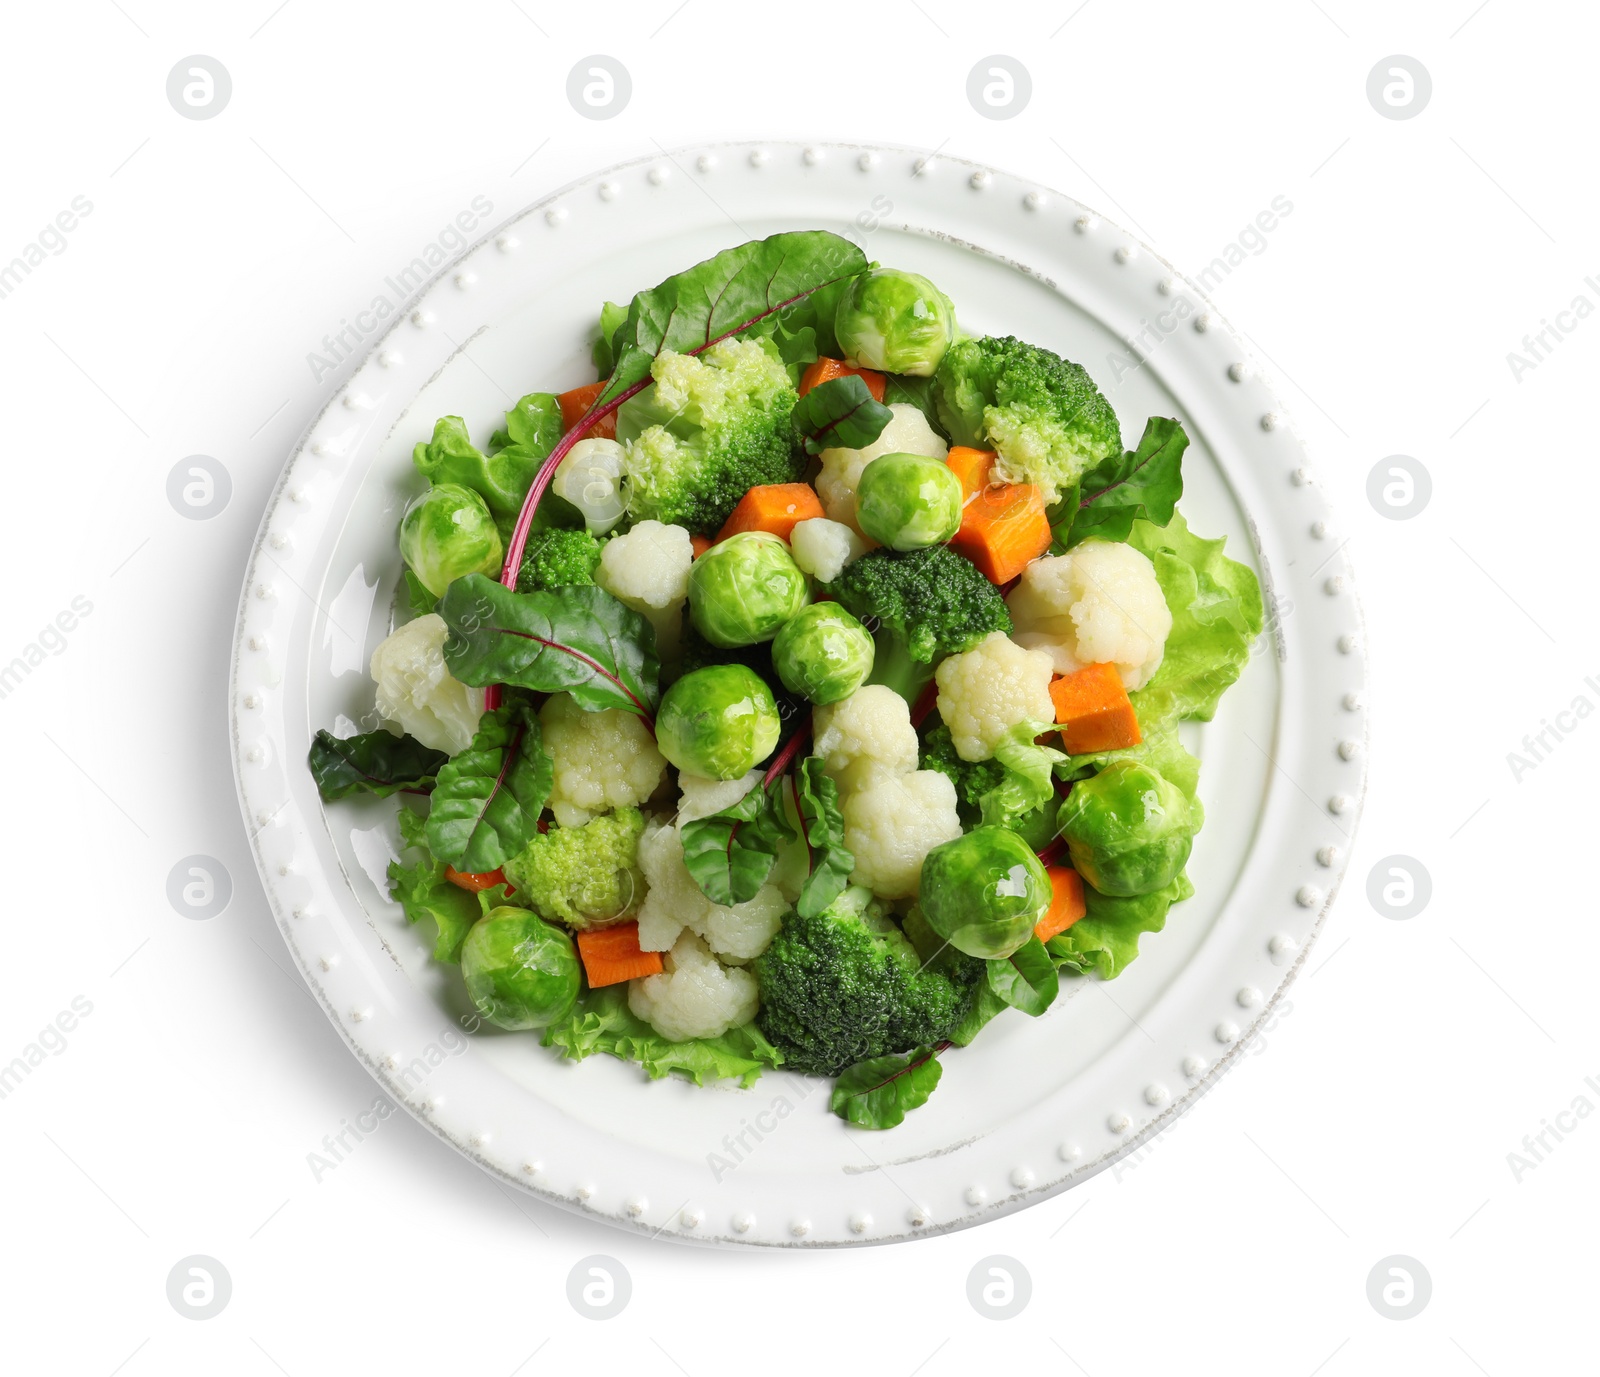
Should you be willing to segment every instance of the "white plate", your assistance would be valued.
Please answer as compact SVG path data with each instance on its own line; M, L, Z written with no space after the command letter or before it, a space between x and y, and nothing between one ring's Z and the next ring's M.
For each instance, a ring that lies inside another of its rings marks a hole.
M296 963L355 1053L394 1098L483 1168L544 1199L653 1235L741 1244L826 1245L893 1241L962 1227L1042 1199L1090 1176L1160 1129L1216 1080L1303 962L1341 876L1364 789L1361 619L1344 559L1283 410L1232 333L1191 284L1130 235L1070 198L985 168L899 149L769 144L699 147L618 167L571 185L522 212L439 272L305 435L264 515L241 601L230 697L238 791L268 898ZM728 245L783 229L814 227L850 234L881 262L925 272L953 298L967 330L1019 334L1082 362L1106 391L1132 440L1149 414L1178 415L1190 434L1183 509L1199 534L1229 536L1229 554L1255 564L1277 617L1213 723L1184 728L1201 761L1207 820L1189 868L1196 890L1114 986L1079 980L1043 1019L1002 1016L970 1048L948 1054L939 1092L892 1132L854 1131L827 1111L827 1082L774 1072L746 1090L647 1081L637 1067L601 1055L573 1065L524 1034L464 1035L465 993L387 897L383 871L395 839L393 802L321 804L304 764L313 731L343 718L374 726L367 657L389 628L400 567L393 534L404 502L420 486L408 454L441 414L461 414L481 442L519 395L588 381L588 340L599 310Z

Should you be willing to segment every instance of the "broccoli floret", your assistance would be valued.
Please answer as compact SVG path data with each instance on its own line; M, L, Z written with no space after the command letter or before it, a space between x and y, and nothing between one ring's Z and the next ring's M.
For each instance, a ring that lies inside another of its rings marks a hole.
M1006 767L993 758L975 762L966 761L957 754L949 728L940 721L925 734L920 747L919 769L935 770L946 775L956 787L959 811L964 827L971 827L978 819L980 802L984 794L1002 782Z
M806 920L793 910L785 916L781 930L753 965L760 985L761 1008L756 1020L763 1033L783 1053L785 1066L809 1074L834 1075L864 1058L903 1051L942 1040L960 1024L971 1008L985 973L984 963L949 951L925 967L915 948L863 887L849 888L819 915Z
M652 518L704 534L715 534L750 487L798 480L807 460L794 444L789 417L798 398L789 371L769 339L728 339L693 357L663 350L652 363L653 384L619 408L617 436L624 445L630 516L636 520Z
M1046 505L1054 504L1092 466L1123 449L1117 417L1084 368L1049 351L1009 336L964 339L951 346L935 375L935 399L940 418L955 444L995 449L994 479L1004 483L1031 483L1041 487Z
M565 923L580 930L605 925L633 914L645 895L645 880L637 862L637 847L645 822L638 808L623 808L574 827L551 826L547 833L536 834L526 849L504 865L504 873L513 890L512 903L524 903L544 918Z
M836 580L821 586L874 632L877 658L869 682L889 685L913 702L931 679L936 660L967 650L992 631L1011 632L1012 621L1000 592L970 562L946 547L939 545L905 553L876 549L847 565Z
M517 582L517 592L524 593L547 591L568 586L594 584L593 572L600 557L600 543L586 529L548 528L531 533L525 547Z

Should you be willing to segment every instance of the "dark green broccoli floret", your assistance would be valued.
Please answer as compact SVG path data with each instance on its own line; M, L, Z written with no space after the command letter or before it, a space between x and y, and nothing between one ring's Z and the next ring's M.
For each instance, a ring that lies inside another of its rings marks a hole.
M795 445L789 418L798 397L788 369L770 340L729 338L694 356L663 351L651 366L654 382L618 410L618 438L627 445L628 512L636 520L651 518L704 534L715 534L750 487L798 480L807 458Z
M549 528L533 532L527 539L517 581L517 592L524 593L547 591L568 586L594 584L593 573L600 556L600 543L585 529Z
M1009 336L971 338L959 341L948 350L935 375L935 397L940 418L955 444L993 449L999 454L994 473L998 481L1031 483L1041 487L1046 505L1054 504L1092 466L1123 449L1117 416L1083 367L1046 350Z
M1000 592L970 562L947 547L939 545L905 553L876 549L847 565L836 580L822 587L874 632L878 655L869 682L890 685L912 702L929 681L936 660L967 650L993 631L1009 633L1013 623Z
M788 912L781 929L754 966L760 986L761 1006L757 1021L763 1033L783 1052L785 1067L810 1074L834 1075L864 1058L903 1051L942 1040L960 1024L970 1010L985 973L984 963L949 951L925 966L913 945L863 888L851 887L814 919Z

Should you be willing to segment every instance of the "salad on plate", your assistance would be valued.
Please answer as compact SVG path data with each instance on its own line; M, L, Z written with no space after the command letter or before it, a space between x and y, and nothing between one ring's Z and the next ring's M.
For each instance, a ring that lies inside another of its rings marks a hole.
M590 384L521 398L482 444L452 415L414 448L421 490L401 518L399 623L370 659L381 729L341 738L319 730L308 763L325 801L366 793L397 798L400 856L388 867L392 897L459 977L482 1018L574 1060L605 1052L659 1076L751 1082L770 1067L834 1079L832 1110L862 1128L889 1128L930 1097L946 1057L1007 1010L1040 1017L1066 981L1115 978L1192 891L1185 868L1203 820L1196 758L1181 744L1179 722L1210 719L1264 624L1255 574L1189 529L1178 509L1187 436L1174 418L1146 419L1135 446L1085 368L1020 338L967 335L952 304L927 277L870 264L857 246L827 231L798 231L735 246L600 314Z

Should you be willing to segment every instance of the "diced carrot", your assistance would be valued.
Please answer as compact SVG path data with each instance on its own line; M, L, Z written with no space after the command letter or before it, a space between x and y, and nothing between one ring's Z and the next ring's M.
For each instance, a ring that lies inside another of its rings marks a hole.
M638 922L630 921L608 927L577 933L576 941L589 986L596 988L662 972L664 968L661 952L646 952L639 946Z
M1052 866L1047 868L1052 888L1052 902L1044 917L1035 925L1034 934L1041 942L1046 942L1067 929L1087 913L1082 880L1076 871L1066 867Z
M1029 564L1049 548L1052 535L1041 490L1032 484L988 485L965 503L960 526L950 546L974 563L990 582L1001 586L1018 577Z
M608 380L604 379L563 393L558 398L564 428L570 430L591 407L607 385ZM616 438L616 412L614 411L593 424L581 438Z
M713 546L714 542L708 537L698 534L691 534L691 541L693 558L697 559Z
M796 524L804 520L823 517L825 512L814 490L806 483L786 483L755 486L749 489L733 510L717 537L719 541L738 533L749 531L765 531L787 540Z
M445 871L445 880L471 892L479 892L507 882L503 870L497 868L493 871L476 873L460 872L446 864ZM507 884L508 892L513 892Z
M882 403L886 389L886 377L882 372L854 367L841 360L827 357L820 357L803 372L798 388L798 395L803 397L811 390L825 382L849 375L861 376L874 400Z
M962 484L965 499L969 501L983 491L989 484L989 474L996 456L995 452L962 446L955 446L949 449L946 460L947 465L956 473Z
M1112 663L1093 664L1052 681L1050 691L1065 750L1071 755L1119 749L1140 744L1142 737L1137 717L1117 669Z

